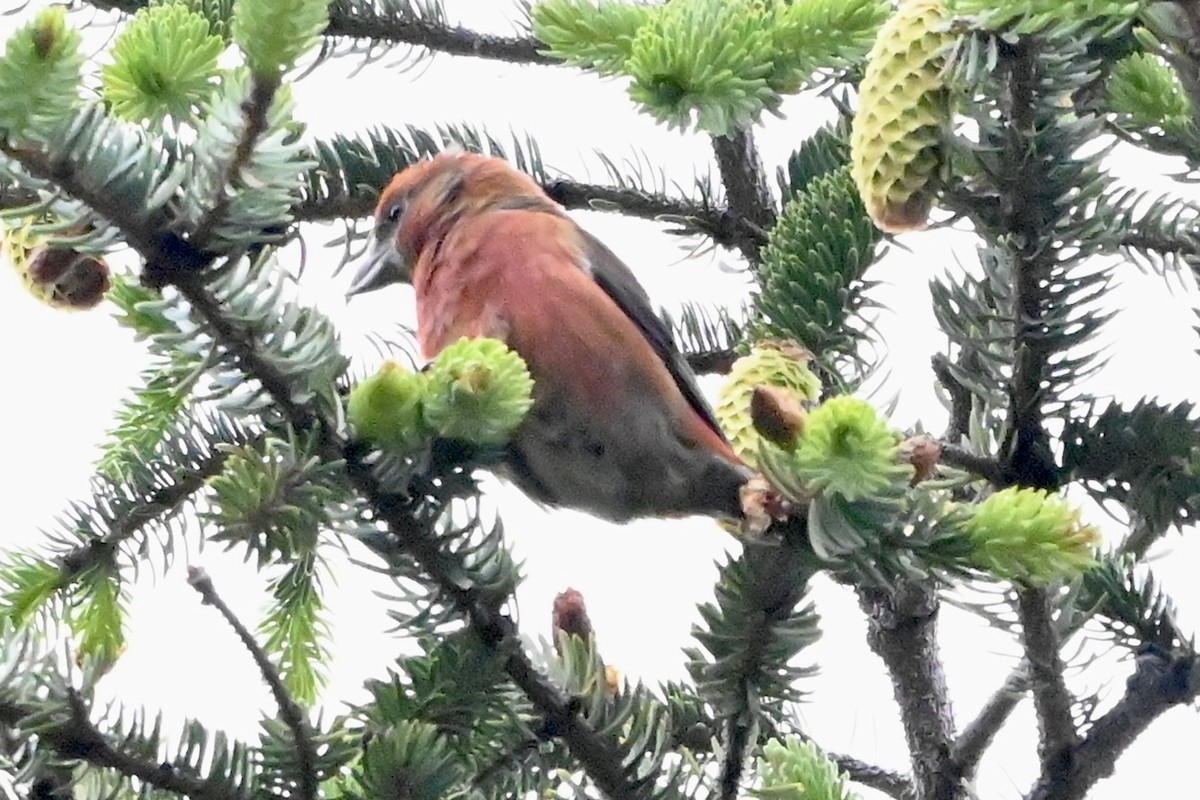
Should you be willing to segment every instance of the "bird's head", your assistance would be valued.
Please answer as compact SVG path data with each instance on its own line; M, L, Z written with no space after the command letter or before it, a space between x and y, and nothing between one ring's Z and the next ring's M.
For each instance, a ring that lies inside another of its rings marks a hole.
M501 159L465 152L442 152L430 159L413 164L396 175L381 194L375 212L375 225L367 253L359 264L347 293L347 297L372 291L394 283L412 283L417 262L425 249L443 239L456 222L509 202L554 205L536 182Z

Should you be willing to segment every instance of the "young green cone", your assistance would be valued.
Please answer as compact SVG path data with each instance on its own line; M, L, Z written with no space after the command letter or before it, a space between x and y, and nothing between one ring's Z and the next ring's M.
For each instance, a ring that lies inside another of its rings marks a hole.
M1015 487L1009 487L992 495L974 508L964 528L974 546L972 558L976 565L1002 578L1042 583L1070 580L1094 564L1099 535L1096 529L1081 522L1080 511L1058 496L1043 490Z
M411 452L430 436L422 420L422 404L426 389L424 376L413 372L392 361L383 364L377 373L355 386L350 395L347 406L347 416L357 435L383 449L398 452Z
M427 371L428 385L424 408L424 421L442 437L462 440L485 446L504 445L523 420L532 403L533 380L523 360L503 343L494 339L473 339L463 338L443 350Z

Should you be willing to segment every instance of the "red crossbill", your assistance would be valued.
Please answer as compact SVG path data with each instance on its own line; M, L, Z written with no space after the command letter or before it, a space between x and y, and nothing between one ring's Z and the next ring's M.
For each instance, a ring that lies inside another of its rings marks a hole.
M742 517L741 489L753 473L734 453L700 391L694 375L630 269L604 245L579 227L532 179L497 158L447 152L402 170L383 191L376 208L373 241L349 288L348 297L400 282L415 286L419 344L428 359L462 336L499 338L524 358L534 379L533 407L510 441L501 473L534 499L546 505L577 508L606 519L623 522L637 517L703 515L735 519Z

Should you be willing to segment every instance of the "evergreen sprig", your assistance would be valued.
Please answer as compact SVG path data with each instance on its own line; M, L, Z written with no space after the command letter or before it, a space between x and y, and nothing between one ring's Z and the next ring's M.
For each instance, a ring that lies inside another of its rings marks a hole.
M755 335L793 339L811 350L824 372L839 379L849 390L866 376L873 364L862 348L871 330L871 322L863 316L876 304L867 295L874 283L863 276L874 261L880 234L868 217L846 165L806 179L818 168L802 166L798 159L791 184L804 187L785 207L763 253L757 272L759 291L754 297Z
M1200 423L1191 402L1183 402L1172 406L1141 399L1129 408L1113 403L1098 412L1092 409L1068 418L1063 431L1063 467L1099 499L1117 500L1140 518L1156 537L1172 526L1180 527L1193 524L1200 509Z

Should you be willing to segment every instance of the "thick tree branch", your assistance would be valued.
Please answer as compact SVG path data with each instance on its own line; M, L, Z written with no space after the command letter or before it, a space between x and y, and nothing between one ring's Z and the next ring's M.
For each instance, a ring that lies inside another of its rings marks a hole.
M847 775L850 780L883 793L897 800L911 800L915 796L913 784L908 777L849 756L826 752L825 755L836 763L839 770Z
M37 192L11 182L0 182L0 211L5 211L32 205L39 202L40 198Z
M543 187L551 198L568 209L611 210L633 217L652 220L662 218L684 221L686 227L709 236L717 243L744 252L755 252L767 242L766 230L753 219L731 205L724 208L642 191L634 188L614 187L563 180L557 180Z
M271 81L255 76L252 81L249 96L241 107L244 124L241 128L228 163L221 165L222 173L220 180L214 181L214 195L206 212L189 239L193 246L203 249L207 247L217 228L226 221L235 191L246 184L245 172L250 165L256 145L269 128L268 114L279 86L278 80Z
M738 357L737 351L730 349L716 350L686 353L685 357L689 365L698 375L712 374L727 375Z
M746 643L744 652L738 660L737 673L740 685L736 693L737 699L718 709L723 716L721 723L725 728L723 761L719 779L719 797L723 800L734 800L741 796L743 774L747 755L754 744L752 720L758 712L754 707L756 699L761 699L755 676L760 673L771 648L778 640L774 626L787 619L804 594L814 569L808 558L806 546L807 532L807 517L802 514L776 525L772 530L784 539L781 545L747 545L742 556L748 568L745 602L754 612L748 615L741 635Z
M776 220L775 205L768 184L766 173L750 129L738 129L729 136L712 136L712 145L725 191L728 208L741 219L753 226L760 234L757 238L733 243L750 263L756 263L759 249Z
M1069 764L1064 764L1062 771L1049 776L1043 774L1027 796L1027 800L1082 800L1097 781L1112 774L1119 756L1165 711L1176 705L1193 702L1200 694L1200 661L1194 653L1165 654L1155 650L1150 650L1138 657L1134 674L1128 679L1125 694L1111 710L1095 721L1086 737L1075 746Z
M1039 727L1039 756L1041 764L1041 781L1051 782L1070 771L1077 735L1071 711L1072 697L1065 684L1063 664L1059 654L1060 640L1052 619L1052 610L1048 593L1044 588L1026 587L1018 590L1018 610L1023 632L1023 640Z
M901 583L894 592L872 587L859 587L860 604L870 619L868 641L872 649L884 661L891 677L913 765L913 783L917 800L952 800L967 796L960 775L950 757L954 725L936 639L937 597L932 588L912 583Z
M940 443L941 453L940 461L949 466L960 469L982 478L995 485L1001 485L1004 478L1004 472L1002 466L993 458L973 453L961 446L944 443Z
M323 33L327 36L351 38L415 46L459 56L468 56L515 63L553 65L562 63L538 52L545 45L533 37L506 37L480 33L455 25L449 25L417 16L403 17L396 14L375 13L360 3L352 5L333 2L330 8L329 24ZM115 10L131 14L148 5L148 0L89 0L90 4L103 10Z
M27 720L34 723L35 731L18 731L23 736L36 736L42 745L63 759L81 761L99 768L111 769L128 778L135 778L149 786L195 800L237 800L240 796L234 787L222 782L185 773L169 764L132 755L113 745L105 735L92 725L82 698L72 691L67 700L67 714L56 716L52 722L38 710L8 699L0 700L0 724L11 729L20 729Z
M1048 165L1036 156L1032 142L1038 133L1034 107L1039 78L1035 62L1035 44L1030 36L1014 43L1003 62L1007 73L1004 112L1007 118L1002 159L1006 169L1001 192L1003 228L1011 234L1014 308L1014 367L1008 387L1009 402L1006 438L1000 449L1010 484L1056 489L1057 475L1042 417L1043 382L1051 353L1045 340L1046 288L1056 251L1044 244L1048 235L1042 196L1029 188L1046 184Z
M555 180L542 186L551 198L567 209L613 211L635 218L654 220L662 219L683 224L684 229L708 236L717 244L740 250L757 249L766 243L766 235L762 229L731 211L724 208L626 187L617 187L564 180ZM293 208L293 218L299 222L322 222L371 216L377 199L377 190L343 193L334 197L302 201Z
M955 765L969 778L974 772L985 751L1015 708L1024 698L1031 686L1031 665L1027 656L1012 670L998 690L990 697L974 720L966 727L953 747ZM1081 627L1087 617L1077 614L1072 616L1070 622L1060 628L1056 627L1053 635L1059 646ZM1140 557L1137 546L1141 540L1132 535L1118 548L1117 555L1131 554Z
M1017 705L1023 700L1030 686L1026 661L1010 674L1001 688L991 696L977 715L965 728L952 747L951 760L965 781L972 779L984 754Z
M957 444L965 437L969 435L971 414L973 403L971 391L960 382L954 374L948 357L938 352L931 358L931 365L935 376L949 397L951 407L947 429L942 438L950 444Z
M235 633L242 644L250 654L268 686L277 705L281 718L291 733L293 745L296 751L296 765L301 776L299 800L316 800L320 792L316 748L305 712L290 695L278 670L251 633L217 593L211 579L202 568L188 566L188 582L200 595L204 604L213 606Z

